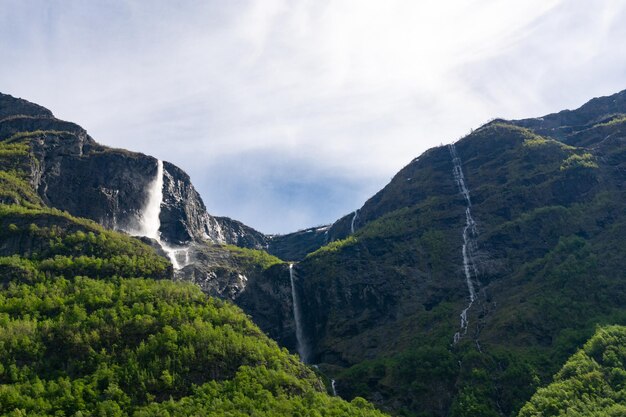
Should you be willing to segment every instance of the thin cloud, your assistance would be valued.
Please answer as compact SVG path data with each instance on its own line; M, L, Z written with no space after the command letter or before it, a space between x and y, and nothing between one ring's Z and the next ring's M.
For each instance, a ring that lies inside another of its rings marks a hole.
M177 164L190 173L212 214L232 216L265 232L284 232L331 221L359 206L409 161L431 146L453 141L492 117L521 118L576 106L591 97L615 92L626 87L626 51L622 46L626 13L624 2L609 0L528 0L520 3L495 0L452 1L272 0L229 1L147 2L138 0L93 2L7 0L0 13L0 51L10 64L0 67L0 91L20 96L50 108L59 117L80 123L101 143L149 153Z

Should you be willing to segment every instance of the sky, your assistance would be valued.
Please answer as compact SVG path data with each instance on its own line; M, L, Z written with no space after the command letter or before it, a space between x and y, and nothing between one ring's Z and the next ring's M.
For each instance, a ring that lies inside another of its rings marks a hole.
M100 143L149 154L174 163L189 173L211 214L232 217L266 233L282 233L329 223L357 208L388 183L396 172L430 147L453 142L492 118L527 118L579 106L591 98L626 90L626 2L619 0L251 0L148 0L0 0L0 91L46 106L59 118L79 123Z

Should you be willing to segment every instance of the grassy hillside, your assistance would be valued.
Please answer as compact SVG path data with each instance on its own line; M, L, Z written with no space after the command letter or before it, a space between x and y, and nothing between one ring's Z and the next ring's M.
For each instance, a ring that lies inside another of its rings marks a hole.
M617 133L600 143L591 140L600 128L606 134L607 125L588 126L585 141L578 132L577 140L590 146L573 146L499 120L476 131L456 144L472 200L472 213L478 228L476 255L478 298L469 311L469 330L457 345L452 343L454 333L459 330L459 313L469 304L462 263L462 233L465 223L465 202L454 181L450 153L446 147L432 149L404 169L359 211L363 224L351 238L332 243L309 255L296 266L302 288L300 292L308 342L314 351L315 361L323 363L335 374L342 397L365 396L395 414L411 416L480 416L515 415L540 385L544 385L572 353L592 335L597 324L626 324L624 273L626 222L624 184L626 141L621 134L621 121L610 124Z
M46 278L43 273L35 283L10 282L0 295L0 415L106 416L193 415L231 415L235 416L314 415L340 416L347 415L381 415L361 399L349 404L338 398L330 397L315 374L261 333L237 307L206 297L196 286L148 279L109 278L97 280L80 276L69 278L58 276Z
M586 343L582 349L572 356L555 376L554 381L549 386L540 389L520 411L519 417L574 417L583 416L606 417L617 417L626 415L626 327L618 326L611 326L598 329L593 337Z
M195 285L172 282L172 265L149 245L135 238L105 229L95 223L46 206L31 186L37 165L25 137L13 135L10 141L0 142L0 415L5 416L215 416L383 416L362 398L349 402L329 395L320 377L262 333L237 306L207 296ZM264 269L280 261L264 253L227 248L240 263Z

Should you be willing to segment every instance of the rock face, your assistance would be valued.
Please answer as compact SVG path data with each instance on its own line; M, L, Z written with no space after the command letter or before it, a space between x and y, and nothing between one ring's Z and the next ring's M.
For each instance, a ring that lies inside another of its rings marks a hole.
M610 96L595 98L591 100L576 110L564 110L557 113L550 114L542 117L511 121L512 124L530 129L538 134L569 142L574 139L574 134L588 129L593 126L607 121L612 119L616 116L623 116L626 108L626 90Z
M166 162L164 166L164 186L160 217L161 223L161 232L168 242L180 245L205 239L214 242L226 242L221 227L214 217L209 215L199 195L191 183L189 176L178 167Z
M273 255L285 260L296 261L302 260L305 256L326 244L330 242L330 237L328 233L330 226L322 226L320 227L310 228L292 233L281 235L271 235L267 237L268 242L267 251Z
M231 219L227 217L213 217L221 229L222 237L224 242L237 246L247 248L262 249L266 249L268 245L268 237L252 228L236 220Z
M0 93L0 140L22 137L29 137L33 159L31 182L46 205L67 211L72 215L92 219L109 228L127 231L137 230L139 218L148 196L147 191L157 172L157 161L154 157L119 149L113 149L98 144L78 125L56 119L49 110L21 99ZM165 162L163 200L160 217L162 239L173 245L182 245L206 240L215 243L227 243L250 247L263 248L266 244L265 236L251 228L227 218L217 218L208 214L201 198L193 186L188 175L175 165Z
M39 162L34 184L37 191L47 205L67 211L73 215L93 219L108 228L127 231L137 230L139 218L147 196L146 191L156 173L156 159L144 155L103 148L96 144L86 135L76 135L68 133L45 133L30 140L35 158Z
M466 416L471 415L514 415L539 383L543 384L598 323L626 318L624 280L626 252L626 92L593 100L581 108L533 119L489 122L455 144L460 162L454 163L448 147L433 148L411 162L363 206L327 227L309 229L286 235L267 237L234 220L210 216L186 173L166 162L160 218L162 239L173 245L186 245L180 256L188 259L177 278L196 282L209 294L233 300L243 308L265 332L294 352L296 348L291 282L287 265L258 251L241 252L213 243L228 243L244 247L265 249L286 260L297 261L295 287L302 315L301 329L311 361L332 374L343 397L365 396L382 407L404 415ZM99 146L79 126L55 119L47 109L7 96L0 96L0 139L10 142L27 138L31 155L30 180L44 203L114 228L132 230L147 198L146 191L157 173L157 160L148 156ZM462 311L468 306L467 261L468 199L460 192L455 167L461 167L471 199L471 215L477 229L472 242L472 278L476 297L460 324ZM30 245L16 240L11 245Z
M538 118L515 121L494 120L455 144L471 197L471 212L478 230L475 251L477 299L468 312L469 328L455 345L453 335L462 329L459 314L467 306L469 296L464 272L463 241L467 203L454 179L452 158L448 147L432 148L401 170L384 189L367 201L357 212L348 214L323 231L310 230L269 239L269 251L296 260L303 325L313 362L345 368L334 376L345 397L360 395L399 413L433 415L514 415L542 378L548 378L598 323L626 314L623 261L626 257L626 211L626 92L594 100L578 109ZM290 282L260 277L244 306L264 330L293 349L293 338L279 332L295 332L285 321L294 320L280 310L267 307L286 303ZM448 364L435 371L428 370L423 363ZM537 366L552 362L553 368Z
M274 266L263 273L251 275L246 287L235 299L236 304L246 311L253 314L253 321L258 325L273 339L292 352L297 352L297 344L296 329L288 263ZM300 285L301 281L296 280L296 290L299 294L305 288ZM269 299L273 302L268 303Z

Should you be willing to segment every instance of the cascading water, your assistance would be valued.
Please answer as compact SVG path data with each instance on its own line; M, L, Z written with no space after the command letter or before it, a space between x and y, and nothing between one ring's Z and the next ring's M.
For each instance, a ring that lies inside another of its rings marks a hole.
M163 162L160 160L157 161L157 173L155 178L150 185L148 192L148 199L142 212L140 220L139 234L156 240L160 242L160 235L159 231L160 227L160 217L161 205L163 198Z
M454 338L455 345L467 331L469 323L468 318L468 312L476 299L476 292L474 278L479 274L474 261L474 254L476 250L476 242L475 240L478 235L476 224L471 213L471 201L469 191L465 183L465 180L461 165L461 161L458 155L454 144L448 145L452 159L453 167L453 173L455 181L466 202L465 216L466 220L462 235L463 239L462 253L463 259L463 268L470 301L466 308L460 313L461 325L460 331L455 333Z
M332 392L333 396L337 396L336 383L337 382L333 379L331 380L331 384Z
M188 254L189 248L175 248L168 245L163 242L164 241L158 240L162 248L166 253L172 264L175 270L179 270L185 266L189 263L187 260L189 255ZM179 262L179 258L183 258L184 260L182 264Z
M357 210L354 211L354 212L351 223L351 234L354 234L355 232L355 223L358 218L359 212L358 208Z
M188 264L189 248L175 248L165 243L161 238L159 229L161 225L160 220L161 205L163 200L164 171L163 166L163 161L157 160L157 173L155 178L149 186L147 201L140 217L139 229L135 234L148 237L156 240L168 256L175 270L177 270ZM185 260L183 265L179 264L178 257L183 254Z
M308 352L304 340L304 336L302 326L302 320L300 307L299 300L296 289L295 284L295 274L294 267L293 263L289 263L289 270L291 286L292 299L293 309L293 313L296 331L297 346L297 350L303 363L308 363Z

